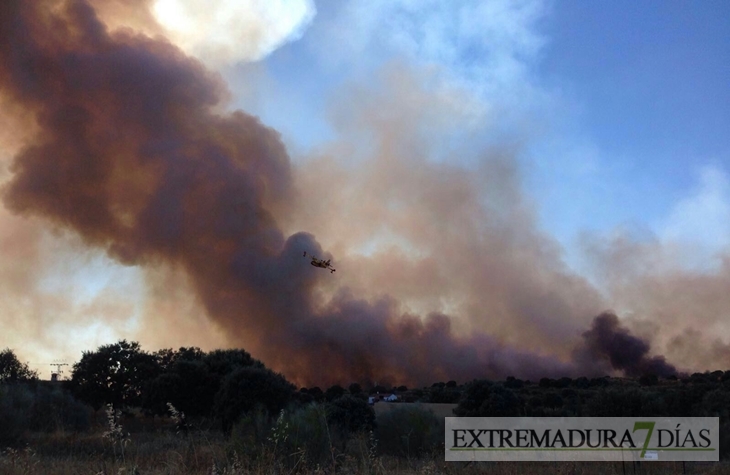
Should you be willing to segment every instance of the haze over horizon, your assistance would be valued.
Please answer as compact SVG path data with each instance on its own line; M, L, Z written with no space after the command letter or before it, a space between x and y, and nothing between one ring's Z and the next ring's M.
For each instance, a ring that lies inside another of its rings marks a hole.
M730 369L730 93L726 86L730 66L730 6L721 2L665 2L654 8L621 1L602 6L537 0L451 3L431 1L221 1L214 8L198 0L43 0L32 3L10 0L0 6L0 325L0 348L9 347L45 376L54 360L78 361L82 352L124 338L141 342L143 349L240 347L302 385L374 379L409 384L479 377L524 377ZM332 259L335 274L309 266L301 251Z

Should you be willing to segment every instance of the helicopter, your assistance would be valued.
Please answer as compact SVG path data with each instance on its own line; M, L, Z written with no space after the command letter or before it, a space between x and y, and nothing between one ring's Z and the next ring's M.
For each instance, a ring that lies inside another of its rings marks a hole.
M317 258L315 256L311 256L311 265L313 266L322 268L330 270L331 273L333 273L337 270L331 266L330 262L331 260L329 259L325 261ZM307 257L307 252L305 251L304 250L303 257Z

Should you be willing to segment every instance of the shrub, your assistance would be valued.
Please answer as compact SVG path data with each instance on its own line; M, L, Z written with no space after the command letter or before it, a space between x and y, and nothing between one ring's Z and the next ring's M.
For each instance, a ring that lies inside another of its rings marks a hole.
M28 416L29 410L32 404L32 395L27 387L18 385L0 385L0 443L4 445L11 445L18 442L28 427Z
M645 392L635 387L625 389L617 388L608 388L601 390L592 398L587 403L587 407L588 415L595 417L636 417L640 416L649 417L660 416L666 414L667 410L666 405L663 399L659 394Z
M289 436L286 442L287 454L299 453L309 466L324 465L332 459L332 447L341 445L337 435L331 431L327 421L327 410L324 404L312 403L298 409L289 416Z
M34 431L47 432L53 432L59 430L75 432L85 431L90 427L91 413L91 408L74 398L71 393L59 387L50 387L43 385L38 385L33 392L33 404L31 408L29 420L29 428Z
M266 442L270 434L273 422L265 409L261 406L257 406L252 410L242 415L232 427L231 434L231 442L235 450L248 458L254 459L261 454L261 448Z
M378 417L378 424L376 432L379 446L382 453L399 456L415 456L432 451L439 447L443 442L444 429L443 420L435 416L433 412L417 406L404 406L396 407Z
M325 396L326 400L330 402L340 397L345 394L345 389L338 385L333 385L325 391Z
M20 441L25 431L45 432L50 433L58 430L76 432L88 429L90 422L90 408L73 398L71 394L59 387L52 387L42 384L16 384L12 385L0 385L0 444L14 444Z
M332 424L343 430L347 433L354 433L360 431L369 431L373 429L375 424L375 413L365 399L348 395L345 395L327 404L327 420Z
M295 387L281 375L270 370L258 367L249 366L237 369L225 378L218 393L215 397L215 413L220 418L224 431L228 432L241 415L249 412L260 404L270 414L278 414L293 398Z
M463 396L454 412L455 415L461 417L505 417L518 416L522 414L522 401L510 390L498 384L494 384L486 380L478 380L469 384L465 391Z

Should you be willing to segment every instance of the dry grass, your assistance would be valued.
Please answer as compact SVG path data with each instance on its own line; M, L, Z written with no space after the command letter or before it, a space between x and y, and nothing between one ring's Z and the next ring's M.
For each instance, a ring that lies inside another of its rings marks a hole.
M0 474L59 475L164 475L178 474L207 475L335 474L352 475L380 475L493 474L497 475L520 474L560 474L564 475L605 474L625 475L646 474L730 474L730 463L716 463L646 462L637 464L575 462L553 463L482 462L478 463L445 462L443 450L419 457L396 457L377 455L372 450L372 440L365 434L350 440L344 452L332 449L332 457L320 465L307 462L307 455L303 450L287 453L271 442L256 445L224 435L213 429L194 430L185 435L176 433L172 421L141 421L137 419L119 422L125 437L117 438L104 437L110 428L100 423L93 431L83 434L57 432L52 434L26 434L27 446L0 450ZM433 405L438 416L450 416L450 405ZM388 405L375 408L381 414L399 405Z
M453 411L459 404L420 403L411 403L389 402L379 402L373 405L377 417L378 416L386 412L394 409L406 407L419 407L425 410L430 410L438 417L454 417Z
M305 454L277 454L269 447L264 447L255 455L242 458L234 451L231 442L220 434L201 432L182 437L170 432L142 433L131 435L122 459L119 451L100 433L79 435L61 433L32 437L25 449L5 449L0 457L0 474L55 474L68 475L87 474L92 475L155 474L257 474L302 474L306 473L368 475L394 474L411 475L462 474L590 474L718 474L730 473L730 464L687 463L683 466L681 462L645 462L640 465L613 463L566 462L562 463L534 463L486 462L467 464L460 462L444 462L442 452L414 459L381 456L370 459L367 453L355 450L333 456L333 462L322 466L307 466L303 463L291 464L292 456L305 458Z

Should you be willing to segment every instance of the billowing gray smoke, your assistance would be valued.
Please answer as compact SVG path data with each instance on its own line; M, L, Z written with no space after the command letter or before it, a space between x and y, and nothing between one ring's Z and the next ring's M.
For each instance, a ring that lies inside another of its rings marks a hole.
M469 309L466 328L456 329L455 319L439 311L420 317L390 295L364 298L343 285L325 299L318 290L329 275L303 263L302 251L327 257L313 235L301 231L286 237L279 222L296 208L292 166L278 133L243 112L224 114L217 109L227 94L222 80L168 42L125 30L108 31L90 4L82 0L3 0L0 4L0 95L33 114L39 131L13 159L12 177L4 190L3 203L16 214L41 216L80 235L89 246L105 249L110 256L125 265L154 266L163 263L184 269L207 313L235 344L241 343L257 357L301 384L378 380L410 384L513 375L526 378L571 375L595 369L591 358L572 361L569 350L601 301L587 283L563 271L552 245L535 230L531 215L521 208L518 187L504 161L494 160L480 186L499 195L491 209L475 214L480 199L459 173L441 168L416 167L383 170L406 162L380 160L368 177L381 188L394 179L406 201L393 210L406 209L399 222L414 228L413 241L431 239L443 260L427 257L415 264L403 262L399 270L414 276L405 291L451 292L450 285L459 285L462 307ZM614 316L600 316L585 336L593 356L607 356L614 368L633 375L647 370L664 374L673 369L659 358L647 358L648 345L620 328ZM417 226L419 218L443 227L433 236ZM381 197L397 191L395 187L370 193ZM360 195L357 201L369 205L370 195ZM345 193L332 184L327 193ZM381 269L399 260L391 255Z

